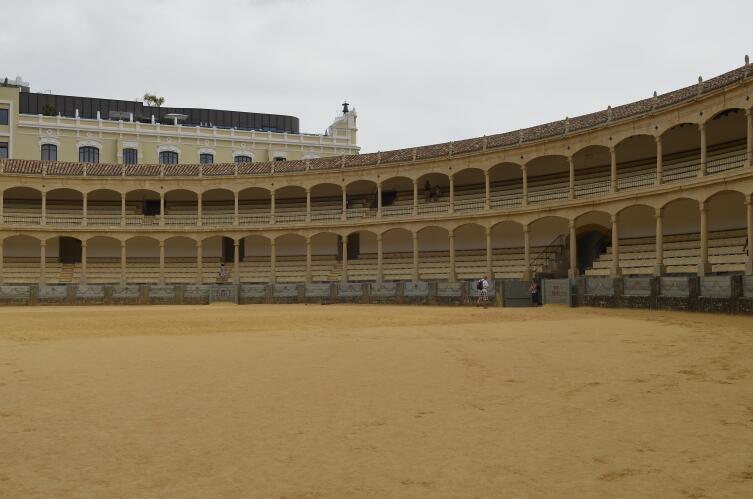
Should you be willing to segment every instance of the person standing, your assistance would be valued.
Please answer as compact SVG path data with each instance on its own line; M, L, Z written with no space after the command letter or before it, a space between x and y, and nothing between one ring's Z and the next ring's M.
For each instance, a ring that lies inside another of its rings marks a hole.
M536 280L532 280L529 288L529 292L531 296L531 301L533 306L539 306L539 285Z
M486 275L477 282L478 295L477 306L481 306L483 304L484 308L488 308L488 293L489 283Z

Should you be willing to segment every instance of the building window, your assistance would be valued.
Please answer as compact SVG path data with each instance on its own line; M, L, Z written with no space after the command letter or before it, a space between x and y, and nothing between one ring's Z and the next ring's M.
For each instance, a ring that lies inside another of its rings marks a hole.
M249 156L243 155L239 155L234 158L235 163L252 163L253 159Z
M84 146L79 148L79 162L88 163L99 163L99 149L96 147L88 146Z
M57 146L53 144L42 144L41 149L41 160L46 161L57 161Z
M8 109L0 109L0 125L8 125L9 123L9 114Z
M0 159L7 159L8 157L8 143L6 142L0 142Z
M214 160L214 155L210 153L201 153L199 158L201 164L213 164Z
M275 158L274 156L274 161L277 162L282 161L286 161L286 159L285 157L277 156Z
M159 164L177 164L179 158L177 152L171 151L161 151L159 154Z
M133 148L126 148L122 150L123 160L123 164L129 165L133 165L138 163L138 150Z

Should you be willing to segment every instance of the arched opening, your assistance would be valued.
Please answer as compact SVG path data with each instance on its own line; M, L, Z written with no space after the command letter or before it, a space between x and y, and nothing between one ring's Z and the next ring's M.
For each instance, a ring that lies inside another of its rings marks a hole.
M257 235L250 235L243 238L244 244L244 258L240 265L240 281L247 283L267 283L271 281L271 242L269 238Z
M492 268L495 278L500 279L504 278L511 279L518 279L522 278L525 271L524 256L524 243L523 226L519 223L511 221L503 221L494 225L491 230L491 234L493 254Z
M611 155L608 147L597 145L591 145L577 151L573 156L574 184L574 194L576 198L587 198L606 194L610 192L611 180Z
M233 258L228 263L223 252L223 242L224 238L221 236L213 236L201 240L201 278L203 283L211 283L232 282L233 278ZM224 277L220 276L220 265L224 263ZM238 254L241 260L246 257L244 254Z
M565 218L554 216L546 216L532 222L529 226L529 238L530 252L529 271L533 277L567 277L569 268L569 262L566 251L567 238L569 234L569 222Z
M284 283L289 282L301 282L306 270L306 245L305 238L298 234L285 234L275 238L276 252L276 282Z
M420 176L417 180L417 185L419 190L418 203L418 214L441 213L449 212L449 177L441 173L430 173Z
M5 224L14 225L36 225L40 223L42 212L42 192L36 189L25 187L13 187L3 191L3 218Z
M159 262L160 248L158 240L150 237L141 236L137 236L126 240L126 279L129 284L158 284L160 275Z
M455 268L456 278L461 279L477 279L481 276L485 275L487 271L486 264L486 230L483 226L473 223L467 223L456 228L453 232L455 255Z
M126 212L125 217L126 225L143 225L156 224L159 222L160 208L160 196L159 192L142 189L126 192Z
M275 190L275 223L302 223L306 221L306 191L303 187L297 186L286 186Z
M95 236L87 240L87 283L96 284L114 284L120 282L121 278L121 242L117 239L106 236Z
M34 237L23 235L15 235L3 239L3 267L0 281L7 284L34 284L39 282L41 270L41 253L40 240ZM56 239L48 241L48 250L52 249L54 257L50 258L50 252L46 251L46 282L54 282L50 279L59 275L59 268L57 268L57 256Z
M454 210L458 212L471 212L482 211L485 207L486 190L485 185L485 175L483 170L475 168L468 168L456 172L453 177L454 185Z
M339 235L328 232L322 232L311 236L312 270L311 282L331 282L340 280L342 275L341 257L342 253L341 239Z
M432 226L421 229L418 232L419 270L419 280L446 280L450 269L449 260L449 235L447 230L441 227Z
M121 203L122 197L120 193L116 191L107 189L98 189L89 192L87 195L87 225L94 226L118 226L121 222Z
M413 271L413 237L411 232L405 229L398 228L394 228L387 231L382 234L383 255L383 278L388 281L401 280L411 280Z
M656 181L656 141L653 135L642 134L628 137L616 144L615 150L617 173L617 189L622 191L654 185Z
M679 181L697 176L700 171L701 165L700 133L697 123L683 123L675 126L666 131L661 135L662 145L662 161L663 169L662 182L667 183Z
M270 222L271 210L271 192L267 189L256 187L249 187L238 192L239 206L239 223L242 225L267 224Z
M49 190L46 195L46 220L48 225L65 226L77 226L82 224L83 210L83 194L79 191L65 188Z
M347 220L356 219L372 218L376 216L377 202L377 186L375 182L368 180L357 180L346 185L346 194Z
M576 241L571 241L568 234L567 245L568 250L573 242L576 246L576 265L579 274L594 275L609 275L611 260L610 236L611 230L611 217L608 213L597 211L592 211L579 215L575 220Z
M569 161L567 157L560 155L548 155L535 158L527 163L528 202L532 204L539 204L553 201L569 199Z
M624 209L618 213L619 240L620 250L620 267L623 275L649 275L654 273L656 261L656 226L655 209L645 205L636 205Z
M708 242L709 260L713 273L743 273L745 269L747 244L747 225L745 197L742 193L735 191L724 191L711 196L706 202L708 233Z
M202 193L202 225L209 225L226 226L234 224L234 193L228 189L217 188L206 191Z
M378 244L376 234L370 231L360 230L362 231L356 231L348 235L348 280L352 282L373 281L377 280L377 262Z
M165 261L165 282L171 284L196 282L197 270L197 250L195 240L182 236L176 236L166 239L164 243Z
M735 108L721 111L708 120L705 125L707 138L707 173L711 174L743 167L747 158L746 148L747 144L747 118L743 109Z
M685 198L681 198L672 201L665 205L662 211L663 224L663 262L666 274L689 274L693 275L697 273L700 254L700 213L698 201Z
M164 200L165 206L165 212L164 221L165 225L178 225L182 226L191 225L196 225L198 220L198 195L191 191L183 189L178 189L165 192Z
M490 209L522 206L523 181L522 170L520 165L513 163L502 163L492 167L489 171L490 181Z
M311 221L330 221L339 220L343 217L342 196L342 187L336 184L327 183L323 184L318 184L310 188L311 196Z
M404 177L392 177L382 181L382 217L411 215L413 209L413 182L410 178Z

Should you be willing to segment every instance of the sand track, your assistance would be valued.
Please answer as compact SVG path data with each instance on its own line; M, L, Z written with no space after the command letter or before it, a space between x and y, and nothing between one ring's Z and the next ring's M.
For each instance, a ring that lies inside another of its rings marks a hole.
M546 307L541 309L494 309L373 306L261 305L185 307L49 307L0 309L0 497L288 497L753 497L753 319L697 314Z

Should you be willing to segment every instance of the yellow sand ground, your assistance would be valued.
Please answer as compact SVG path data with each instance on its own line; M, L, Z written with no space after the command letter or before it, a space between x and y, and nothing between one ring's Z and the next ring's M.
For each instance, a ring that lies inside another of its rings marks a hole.
M260 305L185 307L46 307L0 309L0 496L12 498L397 497L753 497L753 318L694 314L545 307L540 309L495 309L338 305Z

